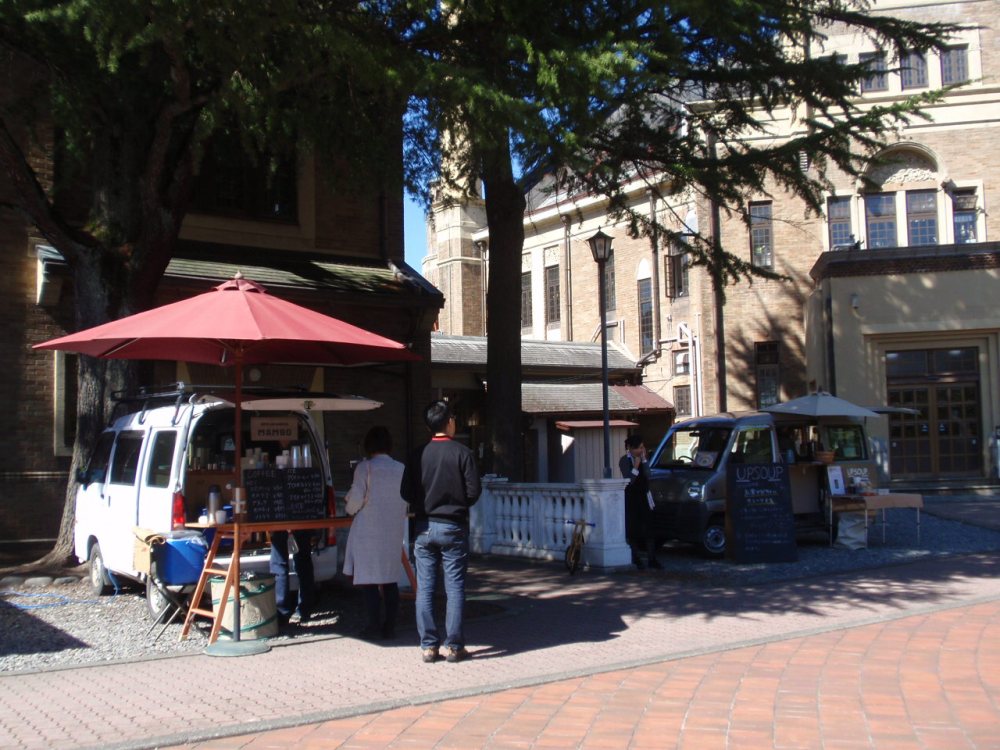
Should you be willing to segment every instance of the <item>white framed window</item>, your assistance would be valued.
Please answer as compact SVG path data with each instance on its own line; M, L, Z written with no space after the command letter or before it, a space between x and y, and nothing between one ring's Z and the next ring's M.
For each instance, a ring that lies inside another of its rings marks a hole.
M770 269L775 265L773 256L774 246L772 208L771 202L761 202L759 203L751 203L749 207L750 219L751 253L752 265L759 268Z
M941 81L943 85L954 85L969 82L968 45L957 45L945 49L940 55Z
M956 189L951 196L952 200L954 240L955 244L969 244L978 242L978 217L976 189Z
M532 328L532 306L531 283L531 272L522 272L521 277L521 308L520 320L522 330Z
M901 55L900 68L901 87L905 90L911 89L924 88L928 87L927 64L926 55L922 52L908 52Z
M884 53L880 52L870 52L868 53L862 53L859 58L859 62L867 66L868 75L861 82L861 92L888 91L888 81L886 57Z
M899 246L896 225L896 216L895 197L894 193L876 193L864 195L867 243L868 249L890 248Z
M855 240L852 227L851 207L852 197L847 196L828 197L827 204L828 238L830 250L844 249L854 244Z
M691 371L690 358L690 350L685 349L674 352L673 359L673 374L676 376L685 375L689 375Z
M675 386L673 389L673 402L677 415L689 415L692 413L691 398L691 385L685 385L683 386Z
M550 328L559 328L561 318L560 297L560 274L558 265L552 265L545 268L544 276L545 282L545 305L546 325Z
M937 217L937 203L935 190L906 191L906 206L908 245L913 246L934 245L938 244Z
M639 328L640 352L644 354L653 351L654 347L653 305L652 282L650 278L644 278L637 281L637 287L639 314Z
M768 341L764 342L754 342L757 389L757 408L763 408L777 404L780 400L779 344L775 341Z

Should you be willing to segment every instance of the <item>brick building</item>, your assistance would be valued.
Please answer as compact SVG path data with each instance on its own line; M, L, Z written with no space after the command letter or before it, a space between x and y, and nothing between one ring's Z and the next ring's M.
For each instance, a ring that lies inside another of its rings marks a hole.
M275 294L407 344L423 357L422 362L357 368L278 365L248 367L244 376L247 383L361 394L385 403L380 409L346 419L334 413L323 416L336 489L343 492L350 482L349 460L361 457L363 435L373 423L385 424L394 435L399 456L424 439L421 410L430 395L430 331L442 297L403 261L402 192L387 197L379 183L331 181L323 164L304 154L291 171L280 198L263 206L250 172L234 180L208 170L199 184L195 204L184 220L179 247L156 291L156 305L204 292L240 271ZM33 350L32 345L72 331L72 283L58 249L49 247L12 211L0 209L0 246L8 263L0 281L0 299L5 323L0 339L5 365L0 381L6 426L0 437L0 542L54 538L59 527L72 449L76 380L74 355ZM232 373L222 368L158 361L153 369L151 386L177 382L216 384L231 382ZM33 168L51 184L52 153L43 145L30 151ZM9 199L11 188L6 176L0 173L0 205Z
M790 281L759 279L725 287L724 342L716 341L714 292L707 275L666 243L628 236L624 226L614 226L602 200L561 195L538 186L528 194L522 262L522 336L528 340L593 341L599 337L598 274L587 241L599 228L615 238L607 285L609 338L641 366L642 383L675 405L678 418L719 411L717 361L726 361L726 405L729 410L754 409L822 389L869 406L887 403L917 409L920 416L892 415L869 427L889 443L893 477L900 481L978 482L996 476L1000 417L1000 315L994 301L1000 296L1000 221L990 207L1000 193L995 163L1000 155L1000 4L978 1L884 0L872 11L920 21L937 20L964 24L944 54L908 55L900 67L888 52L885 74L874 74L862 84L862 100L883 103L939 87L954 85L941 102L927 107L930 117L899 128L866 175L875 188L833 172L824 216L808 217L803 202L776 189L749 200L750 225L722 211L721 244L750 262L787 276ZM446 294L439 326L444 333L482 335L483 278L489 240L481 205L441 198L432 213L424 275ZM680 231L710 228L710 207L663 184L655 198L644 182L630 193L636 210L657 213L662 223ZM850 63L887 54L860 37L830 28L815 55L844 55ZM774 138L786 138L804 126L800 112L772 112Z

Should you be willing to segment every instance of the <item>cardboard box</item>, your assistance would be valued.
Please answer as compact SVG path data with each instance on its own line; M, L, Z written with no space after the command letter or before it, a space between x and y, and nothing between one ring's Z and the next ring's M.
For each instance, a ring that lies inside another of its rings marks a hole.
M136 571L148 575L151 569L152 549L152 544L162 544L165 540L163 535L152 530L136 527L132 530L136 538L133 551L133 566Z

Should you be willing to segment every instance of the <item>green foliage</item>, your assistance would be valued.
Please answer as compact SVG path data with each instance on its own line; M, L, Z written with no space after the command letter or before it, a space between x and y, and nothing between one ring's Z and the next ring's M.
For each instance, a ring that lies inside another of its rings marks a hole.
M646 179L656 190L665 183L671 192L692 191L730 211L743 215L748 198L781 189L800 197L813 212L821 210L823 191L831 186L826 175L832 167L857 176L896 125L923 114L923 108L939 99L941 92L931 92L902 101L872 106L861 102L859 85L866 72L864 66L835 60L824 48L826 34L848 30L871 39L879 49L920 51L943 47L955 27L943 24L924 24L871 13L866 2L845 0L677 0L666 5L649 4L631 35L634 67L617 99L608 102L612 115L577 141L579 147L556 165L565 169L562 189L591 191L607 196L619 217L628 219L636 232L656 232L688 245L697 263L706 265L718 284L759 272L702 237L684 238L669 226L650 227L648 218L630 210L624 187ZM788 114L797 119L790 133L777 138L775 117ZM803 154L810 158L811 169L800 166Z
M398 119L406 103L401 80L387 57L399 48L397 38L389 39L410 16L394 9L391 18L374 6L324 0L241 0L6 0L0 6L0 50L7 52L4 60L32 73L35 86L2 103L0 125L11 131L49 120L57 132L61 178L85 176L91 187L91 202L83 223L90 235L76 238L96 250L129 244L136 248L130 262L143 264L143 234L151 231L177 234L192 178L203 155L205 142L218 132L236 132L249 153L297 154L310 148L335 152L342 162L398 177ZM20 205L48 235L61 223L54 200L44 207ZM73 264L81 247L65 238L49 236ZM151 217L173 217L160 227L150 223Z

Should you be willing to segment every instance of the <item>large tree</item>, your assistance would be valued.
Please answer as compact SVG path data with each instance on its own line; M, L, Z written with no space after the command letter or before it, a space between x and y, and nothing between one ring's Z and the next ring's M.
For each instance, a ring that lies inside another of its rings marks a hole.
M233 3L226 0L5 0L0 6L0 69L17 85L0 98L0 163L14 195L0 210L15 210L65 257L72 280L76 330L149 308L159 281L172 255L207 143L221 133L244 142L248 154L294 154L312 146L338 154L342 162L362 157L387 177L398 169L398 122L406 102L382 55L394 46L384 42L408 16L388 19L362 4L321 0L277 0ZM110 394L134 382L134 363L80 358L77 434L70 477L87 458L110 407ZM58 542L49 559L59 563L71 553L74 485L70 480ZM30 153L37 148L53 152L57 168L54 182L38 171Z
M444 3L408 41L426 74L417 78L413 101L421 105L411 131L422 147L411 151L424 153L430 136L435 157L419 163L434 165L436 177L451 193L482 190L490 238L487 303L488 356L486 386L491 471L519 481L523 474L522 430L519 407L521 400L520 280L525 196L537 171L562 162L578 151L577 141L597 127L635 65L627 47L643 9L635 4L586 0L550 3L487 0L474 3Z
M490 0L475 3L445 3L409 41L428 69L416 89L415 143L436 135L437 159L414 160L411 165L436 165L440 178L462 189L482 182L490 237L489 262L487 400L494 471L517 480L521 474L520 426L510 406L520 402L519 284L525 192L543 171L560 176L556 190L607 196L611 213L626 220L635 234L645 233L686 244L698 264L706 266L716 292L716 334L721 342L726 284L761 272L722 246L718 225L691 238L631 207L625 188L645 179L654 190L666 182L674 191L693 190L719 211L740 211L748 196L777 186L800 196L818 212L829 165L859 175L863 157L875 151L899 119L916 116L939 94L929 93L895 104L870 106L859 98L859 84L867 69L822 54L823 32L835 26L866 35L886 50L923 50L944 45L951 26L903 21L873 12L867 0L674 0L668 3L635 0L539 3ZM790 138L768 141L770 114L789 107L803 124ZM725 391L723 350L720 346L720 390ZM803 156L814 168L802 169Z

